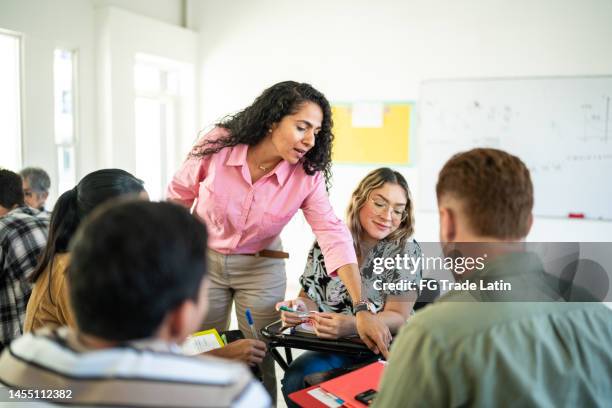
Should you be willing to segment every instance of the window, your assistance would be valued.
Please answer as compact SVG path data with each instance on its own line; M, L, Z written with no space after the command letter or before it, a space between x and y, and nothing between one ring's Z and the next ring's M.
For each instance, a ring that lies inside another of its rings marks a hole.
M63 49L56 49L54 52L54 106L55 142L57 153L58 177L58 190L60 194L65 191L72 188L76 183L75 148L76 135L75 134L76 123L75 106L75 76L76 52Z
M18 172L22 166L21 119L21 38L19 34L9 32L0 29L0 74L0 133L1 137L0 166Z
M143 179L151 200L161 200L168 184L176 168L177 135L179 134L181 122L185 114L191 107L187 106L189 99L185 98L186 92L193 91L192 80L192 73L193 67L189 64L185 64L149 55L137 54L135 59L134 72L135 102L135 141L136 153L135 162L136 176Z

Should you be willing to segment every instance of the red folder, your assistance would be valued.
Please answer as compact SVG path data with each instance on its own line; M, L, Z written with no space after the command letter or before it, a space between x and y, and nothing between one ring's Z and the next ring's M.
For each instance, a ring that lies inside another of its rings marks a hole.
M367 406L353 398L358 394L371 389L378 391L379 385L386 362L382 361L378 361L349 373L319 384L321 388L343 400L345 406L350 407L361 408Z
M301 407L314 408L327 408L327 406L310 395L308 392L313 389L319 388L319 385L315 385L308 388L289 394L289 398Z

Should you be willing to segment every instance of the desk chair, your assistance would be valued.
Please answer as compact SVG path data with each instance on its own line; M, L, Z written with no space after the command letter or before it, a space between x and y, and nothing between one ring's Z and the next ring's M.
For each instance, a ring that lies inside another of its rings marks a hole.
M279 320L267 326L261 330L262 336L268 340L268 347L273 357L280 367L285 371L292 362L292 348L315 351L340 353L352 355L358 357L375 356L367 346L358 339L339 339L335 340L321 339L312 334L297 333L291 334L284 334L281 332L282 322ZM425 286L414 305L414 311L418 310L433 302L438 297L440 293L439 285L435 279L425 278L422 280L435 281L434 290ZM285 358L282 357L277 349L283 347L285 351Z
M413 308L415 312L433 302L440 296L440 290L439 283L435 279L429 278L422 278L422 281L431 282L430 286L435 286L431 290L428 285L424 285L423 289L417 299Z
M313 334L299 332L290 334L286 334L281 331L283 321L279 320L263 328L261 331L262 336L268 340L268 347L274 359L285 372L292 360L291 348L332 353L339 353L346 354L358 357L374 355L359 338L349 339L340 339L332 340L319 338ZM283 346L285 350L286 360L281 356L277 349Z

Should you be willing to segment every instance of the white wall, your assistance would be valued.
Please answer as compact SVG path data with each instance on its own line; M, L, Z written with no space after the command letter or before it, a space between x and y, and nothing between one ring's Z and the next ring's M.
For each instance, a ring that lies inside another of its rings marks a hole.
M77 177L102 166L112 165L133 168L133 109L131 53L135 50L201 63L200 83L195 86L200 92L199 128L203 128L225 114L244 107L267 86L284 79L307 81L323 91L333 101L370 100L417 100L419 81L430 78L461 77L610 74L612 70L612 3L607 0L555 0L528 1L476 0L460 2L452 0L409 1L313 0L304 5L282 0L186 1L190 28L200 30L199 39L193 32L176 27L184 8L182 0L3 0L0 4L0 27L25 33L24 164L45 166L57 181L56 159L53 148L52 69L53 48L60 46L79 50ZM537 218L529 240L611 240L612 223ZM358 180L372 167L336 165L332 201L338 214L343 214L349 194ZM437 237L437 216L432 213L417 213L417 239L434 241ZM399 169L407 176L415 196L418 192L418 157L416 166ZM196 135L187 129L181 136L182 155ZM107 6L116 5L172 23L167 24ZM299 219L293 229L302 230Z
M192 32L176 26L182 23L183 0L1 0L0 5L0 28L23 33L23 129L22 138L23 164L42 167L49 172L52 182L50 203L54 202L57 195L58 169L54 141L53 84L53 50L58 47L77 51L77 94L76 163L77 179L98 168L113 165L133 170L133 115L132 72L133 52L148 52L196 64L198 37ZM196 126L193 116L184 134L189 134L187 141L179 140L180 147L189 144ZM119 5L154 18L141 17L108 5ZM115 151L104 150L109 137L116 137ZM115 111L114 115L106 113L104 107L112 107ZM100 15L108 15L115 10L111 20L106 20ZM106 99L111 93L111 85L116 99Z
M98 8L102 8L106 6L115 6L139 15L144 16L176 26L181 26L183 23L183 12L184 14L183 0L93 0L94 7Z
M534 1L476 0L466 1L444 0L382 0L375 2L364 0L314 0L304 3L276 0L190 1L189 27L200 30L202 128L224 114L244 107L266 87L281 80L292 79L311 83L326 94L331 101L372 100L417 100L419 83L430 78L485 77L612 74L612 2L605 0L548 0ZM529 240L572 241L612 241L612 223L537 218ZM371 167L336 165L334 169L334 188L330 197L338 214L343 214L352 188ZM416 237L422 241L437 240L437 214L418 212L416 216ZM289 273L299 273L304 264L300 245L286 239L292 251L297 251L289 264ZM399 169L406 175L414 193L418 194L418 165ZM290 226L286 235L299 237L307 226L298 218Z
M57 198L58 167L54 141L53 50L58 47L77 51L77 93L76 164L77 180L89 172L102 167L117 166L133 172L134 162L134 131L133 58L135 52L144 52L193 64L197 63L197 34L180 27L183 17L183 0L1 0L0 5L0 28L23 33L23 132L22 137L23 165L40 166L49 172L52 181L50 204ZM178 141L176 161L182 160L182 147L190 144L197 127L195 117L197 85L193 85L193 96L183 111L193 111L181 120L187 123ZM119 5L149 17L144 17L113 6Z
M24 33L23 102L23 166L33 165L42 167L48 171L52 180L51 197L57 197L57 160L54 143L53 80L53 53L56 46L78 51L78 87L79 104L77 109L78 125L76 129L77 137L77 175L82 175L94 169L96 164L94 159L96 147L95 106L94 11L90 1L76 0L1 0L0 5L0 27Z
M196 65L198 51L197 47L198 37L193 31L165 23L111 6L96 9L96 17L98 38L97 59L98 66L99 122L99 141L98 162L101 167L118 167L135 173L134 97L134 57L136 53L143 53L184 63ZM198 130L194 113L181 119L184 125L177 141L177 153L174 161L177 168L184 157L185 146L189 146ZM183 111L188 113L198 107L195 99L197 83L193 84L192 97L188 96Z

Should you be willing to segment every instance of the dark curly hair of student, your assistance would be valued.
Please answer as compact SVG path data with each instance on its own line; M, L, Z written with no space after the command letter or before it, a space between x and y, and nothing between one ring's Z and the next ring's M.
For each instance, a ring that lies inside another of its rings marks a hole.
M323 94L307 83L300 83L293 81L284 81L267 88L252 104L236 114L225 116L216 126L229 130L229 136L213 140L208 140L195 146L189 155L193 157L202 157L216 153L224 148L244 144L251 146L257 145L266 135L273 125L281 121L283 117L296 113L304 103L309 102L317 104L323 112L323 117L321 128L316 137L314 147L304 156L302 164L306 174L311 175L318 171L322 171L325 177L326 185L330 187L331 175L331 158L333 137L332 130L333 125L330 104Z

